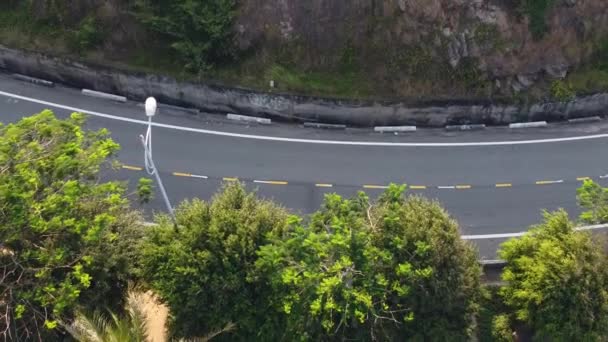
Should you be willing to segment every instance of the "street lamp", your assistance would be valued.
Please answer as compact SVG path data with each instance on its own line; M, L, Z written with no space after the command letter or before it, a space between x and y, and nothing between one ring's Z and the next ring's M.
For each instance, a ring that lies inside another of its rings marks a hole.
M155 177L162 195L168 211L175 226L177 227L177 223L172 206L167 195L159 174L152 158L152 119L156 112L157 108L157 103L154 97L150 97L146 99L145 105L145 109L148 120L148 126L146 136L140 135L140 138L145 151L144 158L146 172L150 175L154 175Z

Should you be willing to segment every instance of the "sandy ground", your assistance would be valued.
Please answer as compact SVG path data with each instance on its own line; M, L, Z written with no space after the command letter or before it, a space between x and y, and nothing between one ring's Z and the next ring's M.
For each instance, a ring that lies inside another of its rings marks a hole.
M147 331L148 341L153 342L166 342L167 340L166 323L168 318L169 310L165 305L161 304L156 295L150 291L136 294L142 310L145 315L147 323Z

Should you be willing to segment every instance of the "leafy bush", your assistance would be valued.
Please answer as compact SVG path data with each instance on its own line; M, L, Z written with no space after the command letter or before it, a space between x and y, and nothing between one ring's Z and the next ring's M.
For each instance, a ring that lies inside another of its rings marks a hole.
M173 49L181 56L186 68L197 72L207 70L233 56L235 50L232 45L232 27L235 14L236 0L174 0L170 1L164 0L137 0L136 5L139 19L152 30L158 32L169 40Z
M335 194L326 196L322 209L313 215L309 224L304 226L301 219L292 216L287 234L274 239L271 244L262 247L257 265L260 270L269 277L275 292L273 305L286 319L282 338L301 340L449 340L454 341L467 340L478 303L480 271L474 250L459 239L458 227L437 204L417 197L403 198L404 187L392 185L374 206L362 192L351 200L345 200Z
M511 323L509 317L506 314L495 316L492 322L492 333L493 341L500 342L509 342L513 341L513 333L510 325Z
M80 51L84 51L94 47L100 44L103 40L103 33L100 31L99 26L96 20L93 16L89 16L83 20L80 24L78 28L73 34L73 45L75 50Z
M572 87L567 81L557 80L552 82L550 90L551 96L556 100L562 102L566 102L572 100L576 95Z
M519 11L524 14L528 16L529 20L529 27L532 34L534 38L539 39L547 32L548 28L546 21L546 16L548 11L552 8L556 1L557 0L519 0Z
M603 188L598 184L591 180L585 180L582 186L577 191L577 200L580 207L584 209L580 216L580 220L585 224L600 224L608 222L608 188Z
M565 211L559 211L552 214L546 213L544 222L538 226L534 227L522 237L504 242L499 252L499 257L507 262L501 278L507 283L500 292L506 304L513 312L515 319L528 325L535 333L536 339L540 341L601 341L608 335L608 308L607 277L603 247L592 239L588 232L576 232Z
M130 211L122 186L116 182L98 183L99 171L120 147L107 136L107 131L89 132L81 130L85 120L82 115L74 114L68 120L59 120L48 110L0 129L0 275L0 332L9 340L47 339L54 334L60 320L69 320L78 306L90 307L119 306L125 290L129 271L130 246L133 242L139 217Z
M250 340L264 333L263 322L268 319L267 305L270 287L258 276L254 266L259 247L267 243L269 237L282 231L285 227L287 215L284 210L269 202L257 199L253 193L248 193L240 183L227 184L223 191L215 196L211 202L196 200L182 203L176 211L179 230L175 229L172 223L165 217L160 219L159 226L151 228L141 247L142 277L168 305L172 314L171 329L174 335L185 337L199 336L221 329L231 322L236 323L236 330L229 340Z

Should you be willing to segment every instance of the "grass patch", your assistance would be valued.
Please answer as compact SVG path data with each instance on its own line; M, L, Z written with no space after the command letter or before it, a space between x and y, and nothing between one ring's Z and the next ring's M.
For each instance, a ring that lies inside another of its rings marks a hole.
M571 86L572 90L578 94L588 94L598 92L608 92L608 70L604 70L596 68L583 68L583 69L575 71L568 76L567 80Z
M348 71L340 73L302 72L291 69L278 65L273 65L266 72L268 79L274 80L277 84L278 89L291 92L299 92L325 96L332 95L343 97L361 97L370 95L369 84L365 81L360 73L352 71Z

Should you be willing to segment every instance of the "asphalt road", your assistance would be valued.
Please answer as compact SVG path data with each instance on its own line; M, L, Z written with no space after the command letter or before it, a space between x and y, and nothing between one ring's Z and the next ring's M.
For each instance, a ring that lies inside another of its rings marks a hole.
M556 125L546 129L512 130L500 128L477 132L447 133L441 130L428 130L395 136L375 133L368 129L349 129L343 132L334 132L305 128L290 124L277 124L270 127L229 122L216 115L194 116L186 112L163 110L154 118L155 122L179 127L154 127L154 158L174 205L187 197L210 198L224 180L236 178L257 189L261 196L273 199L296 212L306 214L318 209L325 193L334 192L348 196L362 190L375 197L390 182L406 183L412 187L410 192L438 199L459 222L464 235L471 235L518 232L540 221L542 210L565 209L575 217L579 212L576 203L576 190L584 176L608 186L606 158L608 137L567 141L559 139L608 133L608 124L604 122L578 125ZM0 122L8 123L50 107L58 116L64 117L76 109L96 113L88 121L89 128L107 127L122 147L118 160L131 167L108 176L133 183L146 173L138 169L143 166L143 153L138 138L146 129L141 123L122 121L116 118L146 120L143 108L132 102L124 104L82 96L78 90L60 87L47 88L16 81L5 75L0 75ZM476 240L482 258L494 259L496 247L501 239ZM163 210L162 202L158 198L146 209ZM217 135L216 131L230 133L234 136ZM316 140L311 143L289 139ZM540 139L548 140L541 143L531 142ZM116 117L103 117L98 114L107 114ZM271 137L278 137L285 140L277 141Z

